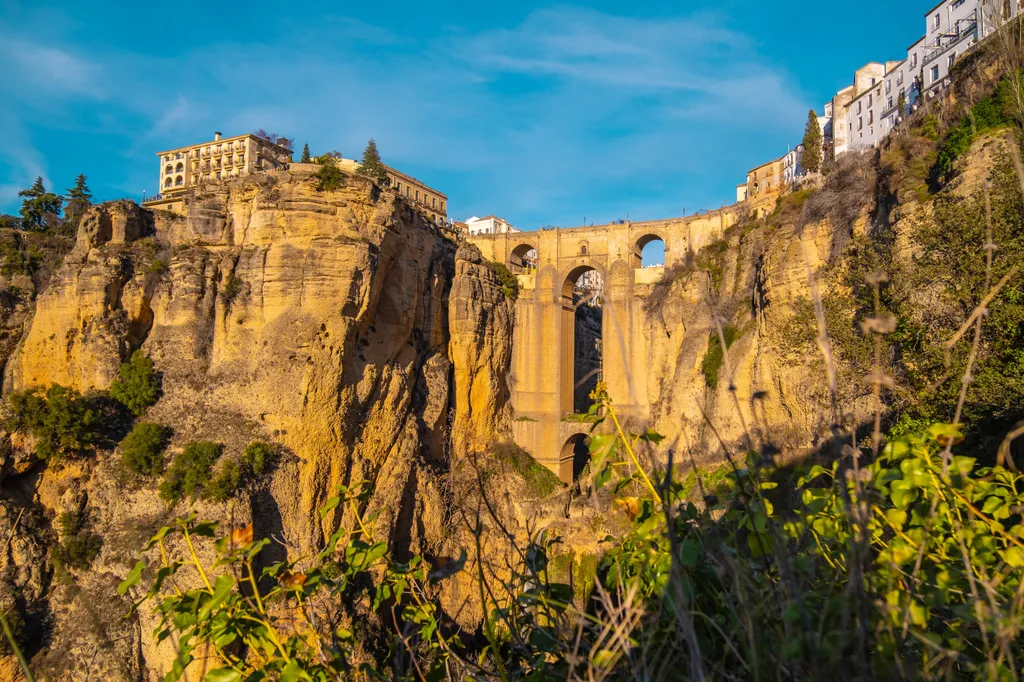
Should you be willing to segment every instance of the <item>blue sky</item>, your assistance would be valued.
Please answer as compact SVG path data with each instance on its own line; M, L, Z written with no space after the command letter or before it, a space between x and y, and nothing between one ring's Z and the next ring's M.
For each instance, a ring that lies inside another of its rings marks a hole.
M486 3L342 2L240 3L179 1L168 3L82 2L63 4L0 1L0 211L17 212L16 192L40 175L59 191L71 187L77 173L85 173L97 199L134 198L156 191L158 150L209 139L215 129L230 135L265 128L309 144L314 154L333 149L357 159L369 137L375 137L385 161L448 194L452 218L497 213L521 228L668 217L730 202L747 168L782 154L800 139L807 113L849 82L855 68L867 61L903 58L907 46L923 33L926 3L895 0L865 12L840 3L717 1L567 4L543 2Z

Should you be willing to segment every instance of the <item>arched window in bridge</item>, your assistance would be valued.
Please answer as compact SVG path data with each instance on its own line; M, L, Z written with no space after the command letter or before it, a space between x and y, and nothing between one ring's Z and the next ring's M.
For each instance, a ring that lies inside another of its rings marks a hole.
M584 256L588 255L588 246L586 242L584 242L580 244L580 256Z

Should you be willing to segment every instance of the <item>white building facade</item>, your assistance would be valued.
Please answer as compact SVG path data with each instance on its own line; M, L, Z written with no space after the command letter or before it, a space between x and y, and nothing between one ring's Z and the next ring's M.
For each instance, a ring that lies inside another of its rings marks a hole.
M503 219L493 215L489 215L481 218L475 216L466 220L467 231L469 235L513 233L520 231Z
M833 100L833 139L836 158L847 152L869 149L878 145L896 126L905 115L916 108L921 100L931 98L950 84L950 70L965 53L1005 23L1020 14L1024 0L944 0L925 13L925 34L909 47L905 59L883 64L872 62L856 72L854 85L839 92ZM899 109L902 94L904 109Z

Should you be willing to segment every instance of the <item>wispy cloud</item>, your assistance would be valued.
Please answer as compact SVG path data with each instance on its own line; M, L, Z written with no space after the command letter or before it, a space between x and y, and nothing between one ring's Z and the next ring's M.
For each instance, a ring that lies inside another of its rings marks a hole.
M48 86L28 87L5 112L23 123L44 108L65 110L73 100L105 113L99 126L119 130L133 126L125 167L106 169L108 185L136 190L155 177L151 151L209 135L215 128L231 133L263 127L310 142L314 150L335 148L353 157L370 136L377 138L386 159L448 192L457 214L501 213L527 227L546 223L575 224L583 218L648 217L677 213L686 202L694 209L729 190L707 178L743 174L727 147L763 140L799 124L807 107L788 74L761 56L750 37L729 28L724 18L715 14L639 19L569 7L534 10L515 26L471 31L454 28L422 40L347 18L325 18L315 28L287 26L245 44L226 40L193 46L176 55L127 54L112 48L101 53L81 51L73 41L36 43L31 57L16 55L5 38L31 43L33 36L5 35L0 24L0 68L23 68L26 59ZM30 150L17 151L25 175L32 157Z

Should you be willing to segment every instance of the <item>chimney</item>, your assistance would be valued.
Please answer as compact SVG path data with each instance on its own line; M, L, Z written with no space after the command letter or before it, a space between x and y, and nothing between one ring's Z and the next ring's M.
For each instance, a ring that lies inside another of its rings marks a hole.
M214 140L217 141L221 140L221 135L222 135L220 131L216 131L215 134Z

